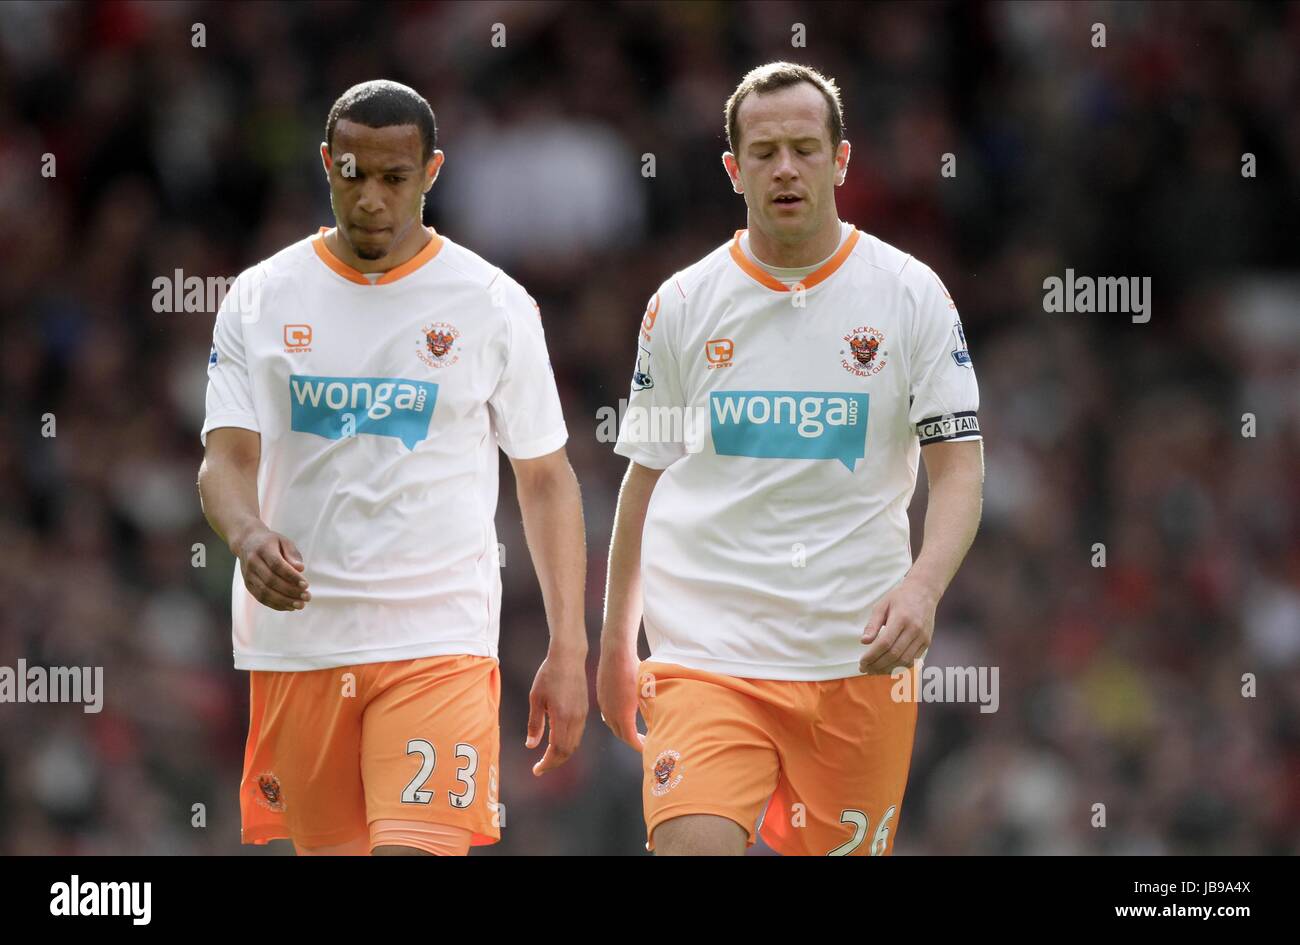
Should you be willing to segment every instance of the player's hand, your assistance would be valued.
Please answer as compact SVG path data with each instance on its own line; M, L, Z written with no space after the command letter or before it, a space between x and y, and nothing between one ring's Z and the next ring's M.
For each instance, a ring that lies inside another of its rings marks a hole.
M923 656L931 644L938 599L932 592L916 583L905 579L880 599L872 609L862 639L867 650L860 660L860 672L872 675L889 675L897 669L909 668L918 656Z
M589 698L584 651L580 657L558 657L550 654L541 664L530 692L526 747L530 749L539 746L549 717L549 741L543 757L532 769L534 774L539 776L564 764L577 749L582 737L589 705Z
M617 737L638 752L643 751L644 737L637 729L639 659L636 654L611 647L602 647L597 672L597 698L603 721Z
M302 574L304 567L302 556L291 540L262 526L241 537L232 549L239 559L246 588L255 599L271 609L283 611L302 610L311 598L308 589L308 583Z

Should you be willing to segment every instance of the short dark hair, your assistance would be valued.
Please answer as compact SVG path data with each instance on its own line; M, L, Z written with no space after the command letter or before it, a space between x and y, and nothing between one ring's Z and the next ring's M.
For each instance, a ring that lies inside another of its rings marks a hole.
M745 97L751 93L762 94L771 92L803 82L813 85L823 96L827 102L829 114L829 128L832 148L836 148L844 136L844 127L842 107L839 90L834 80L807 66L783 61L776 61L757 67L746 74L727 101L725 107L725 118L728 149L735 153L739 143L740 134L737 122L738 110Z
M411 87L386 79L377 79L354 85L340 96L329 112L326 128L326 144L332 150L333 134L338 120L346 119L368 127L377 128L414 124L420 132L422 143L422 161L426 163L431 159L436 148L436 119L428 101Z

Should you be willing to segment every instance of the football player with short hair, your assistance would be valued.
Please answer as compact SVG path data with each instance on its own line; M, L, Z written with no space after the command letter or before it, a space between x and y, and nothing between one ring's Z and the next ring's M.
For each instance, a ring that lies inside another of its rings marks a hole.
M336 222L240 274L218 313L210 358L200 491L206 518L239 558L232 589L235 666L251 671L251 721L240 794L245 844L290 837L301 854L459 854L500 837L498 640L501 590L495 521L499 448L511 459L527 538L542 588L552 642L530 693L527 747L539 745L549 717L551 740L535 774L563 764L579 743L587 709L583 604L585 541L578 484L564 451L567 434L537 306L521 286L498 268L422 223L423 202L444 161L430 104L407 86L379 79L347 90L330 111L321 155Z
M917 703L895 697L895 674L915 673L931 642L937 605L973 540L980 518L983 471L976 379L955 304L935 273L917 259L839 220L834 191L845 179L850 153L836 84L806 66L774 62L747 74L727 103L725 172L747 205L747 229L668 280L651 299L638 330L636 369L616 451L630 460L619 498L612 541L597 687L603 718L618 736L642 752L648 847L662 854L742 854L759 833L780 854L856 855L891 853L909 768ZM930 488L922 549L913 561L907 512L922 455ZM643 617L652 655L641 663L635 641ZM638 707L647 723L644 737L636 731Z

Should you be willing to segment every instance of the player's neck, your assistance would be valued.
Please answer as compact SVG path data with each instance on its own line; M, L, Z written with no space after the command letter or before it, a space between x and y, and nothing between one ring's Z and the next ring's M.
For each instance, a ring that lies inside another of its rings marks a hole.
M748 226L749 247L756 260L768 266L782 268L796 268L814 265L833 255L841 242L841 222L837 216L833 216L807 239L792 243L783 243L771 238L752 225Z
M433 239L429 229L421 223L409 227L409 230L387 255L378 259L364 259L358 256L341 236L337 225L324 237L326 248L339 260L362 274L384 273L401 265L416 256Z

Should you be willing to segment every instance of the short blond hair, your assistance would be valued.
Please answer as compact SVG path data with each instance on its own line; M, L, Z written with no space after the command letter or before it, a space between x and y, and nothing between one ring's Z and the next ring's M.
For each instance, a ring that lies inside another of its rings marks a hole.
M804 82L811 84L822 94L828 104L830 137L832 148L836 147L845 136L840 92L834 80L807 66L783 61L775 61L756 67L746 74L728 99L725 106L725 119L728 148L734 153L739 143L740 134L737 122L738 110L745 97L752 93L764 94Z

